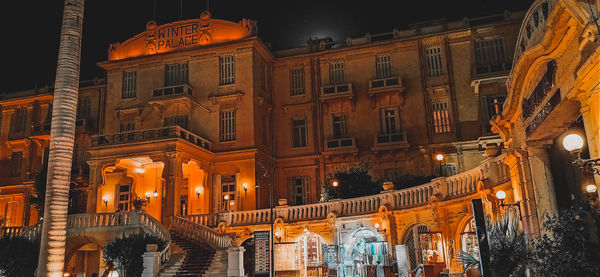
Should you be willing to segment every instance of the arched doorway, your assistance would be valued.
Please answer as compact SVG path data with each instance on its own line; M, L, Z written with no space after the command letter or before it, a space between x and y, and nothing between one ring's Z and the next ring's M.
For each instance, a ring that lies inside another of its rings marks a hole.
M355 231L346 236L341 247L342 261L343 267L339 267L337 271L344 271L339 275L344 276L368 276L367 272L370 270L374 270L377 265L381 263L385 266L389 265L389 248L387 242L384 237L372 228L364 227L358 227Z
M460 235L461 250L479 259L479 251L477 241L475 225L474 219L470 219L465 226Z
M429 232L429 226L422 224L417 224L410 228L407 232L404 239L404 244L406 245L407 249L410 267L411 269L415 269L418 265L423 263L423 252L421 238L420 234L424 234Z
M246 276L254 276L255 256L255 249L254 238L249 238L244 241L243 241L241 245L245 250L243 256L243 260L244 272Z

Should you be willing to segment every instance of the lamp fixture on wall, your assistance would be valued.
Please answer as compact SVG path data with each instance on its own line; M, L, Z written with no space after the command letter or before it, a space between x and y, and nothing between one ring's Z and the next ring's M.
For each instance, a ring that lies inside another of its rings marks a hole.
M105 207L107 207L108 199L108 197L107 196L103 196L102 199L103 203L104 201Z
M195 193L196 193L198 200L199 198L199 197L202 191L201 187L196 187L195 189Z
M582 151L584 143L583 138L579 134L573 133L572 134L566 135L563 139L563 147L571 153L573 159L572 163L580 168L584 171L593 175L600 175L600 158L592 159L582 159L580 155Z
M151 194L150 192L146 192L145 195L145 196L148 202L149 200L150 202Z
M508 207L512 206L516 208L516 209L519 214L519 217L522 221L522 217L520 209L520 201L515 203L504 203L505 197L506 199L506 194L504 191L500 190L496 192L496 198L500 200L500 206L503 207Z

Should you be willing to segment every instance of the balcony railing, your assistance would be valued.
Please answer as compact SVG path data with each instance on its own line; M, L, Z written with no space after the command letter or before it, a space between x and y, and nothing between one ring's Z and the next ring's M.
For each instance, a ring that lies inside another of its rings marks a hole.
M398 132L400 133L392 134L386 134L378 135L376 138L376 144L396 143L402 142L406 142L404 135L402 132Z
M402 88L402 81L401 77L387 77L389 78L376 79L369 82L369 91L384 89L397 88Z
M487 74L492 73L509 71L510 70L512 66L512 62L508 61L505 62L489 64L480 64L476 65L476 74Z
M274 218L280 218L285 222L293 222L326 219L331 212L338 217L352 216L376 213L383 204L393 210L409 208L428 205L431 197L435 195L439 201L449 200L477 193L477 184L485 179L488 186L495 186L504 184L510 180L508 168L504 163L505 154L500 156L484 160L481 165L473 169L448 177L437 178L428 183L414 187L367 196L305 205L278 207L273 208ZM187 215L182 217L193 223L213 227L217 226L221 222L225 222L229 226L238 226L264 224L270 223L270 209L261 209L259 210L238 211L209 215Z
M169 126L160 128L140 130L104 135L97 135L92 137L92 146L99 146L112 145L145 141L174 138L180 138L203 148L210 150L211 148L211 142L205 139L178 126Z
M192 93L192 87L186 84L182 84L178 85L164 87L156 88L153 91L152 98L155 99L162 98L166 98L174 96L191 95Z
M339 96L343 96L344 97L349 96L353 96L353 92L352 85L351 83L343 83L345 84L341 84L325 86L321 87L321 91L320 95L321 99L335 98Z
M351 138L338 138L327 140L326 143L325 147L325 151L333 151L343 149L351 149L356 148L355 138L353 137Z
M36 124L32 126L31 133L33 136L46 135L50 135L51 125L48 121L48 123L40 124Z

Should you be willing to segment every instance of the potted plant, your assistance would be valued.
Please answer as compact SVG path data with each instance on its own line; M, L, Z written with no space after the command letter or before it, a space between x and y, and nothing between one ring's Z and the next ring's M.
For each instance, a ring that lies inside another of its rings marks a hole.
M144 198L135 197L132 201L132 204L135 210L141 211L143 208L145 206L149 204L149 200Z

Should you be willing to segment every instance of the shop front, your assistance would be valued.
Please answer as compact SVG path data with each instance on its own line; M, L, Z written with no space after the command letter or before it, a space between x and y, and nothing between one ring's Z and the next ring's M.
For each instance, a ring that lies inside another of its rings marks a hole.
M338 276L351 276L355 277L372 276L376 276L377 266L381 265L389 271L390 263L390 256L388 243L381 234L371 228L365 227L359 227L344 237L339 246L340 258L340 263L337 267L337 272Z

